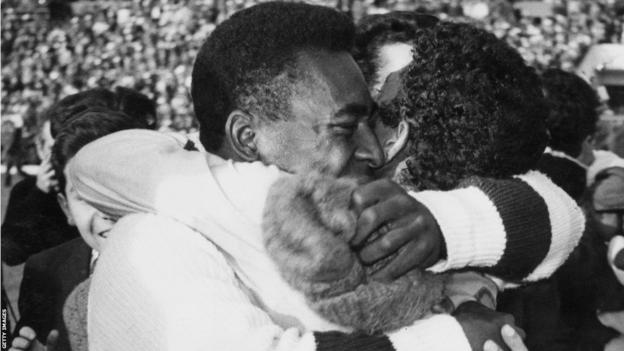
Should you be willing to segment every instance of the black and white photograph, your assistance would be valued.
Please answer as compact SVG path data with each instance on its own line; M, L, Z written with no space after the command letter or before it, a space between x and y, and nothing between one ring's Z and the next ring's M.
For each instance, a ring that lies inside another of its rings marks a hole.
M14 351L624 351L624 0L0 0L1 292L0 350Z

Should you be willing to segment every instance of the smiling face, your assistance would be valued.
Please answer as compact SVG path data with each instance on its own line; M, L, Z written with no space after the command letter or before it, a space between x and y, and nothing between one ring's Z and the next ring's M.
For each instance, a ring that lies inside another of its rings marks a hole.
M83 200L77 192L67 173L68 166L65 170L66 185L65 190L65 195L59 194L59 203L66 215L70 225L76 226L81 236L91 248L99 252L103 247L108 233L116 223L107 216Z
M264 122L256 129L258 153L265 163L274 164L287 171L300 173L312 170L318 170L335 175L348 175L358 177L372 176L372 170L384 164L383 154L370 125L370 117L374 109L374 104L368 92L362 75L350 54L346 52L338 53L318 50L313 52L307 50L298 57L298 67L306 77L296 84L295 92L290 96L290 108L291 116L285 120Z

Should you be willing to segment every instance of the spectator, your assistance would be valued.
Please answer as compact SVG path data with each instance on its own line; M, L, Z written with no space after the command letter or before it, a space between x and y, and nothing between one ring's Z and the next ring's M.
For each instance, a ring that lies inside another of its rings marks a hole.
M106 215L90 207L78 197L64 174L65 166L82 146L100 137L121 130L139 128L146 128L146 124L119 112L97 108L89 109L67 121L58 133L52 153L52 162L59 184L58 201L71 226L76 227L81 237L41 252L29 258L26 262L22 283L20 287L19 302L20 319L16 326L17 335L14 342L22 343L21 339L45 344L51 330L57 330L59 334L56 346L58 350L70 350L70 342L67 329L63 321L63 309L67 298L75 287L89 277L95 261L112 224ZM75 342L83 346L80 350L86 350L86 340ZM23 331L22 327L31 329L36 337L36 342L32 332ZM72 321L74 327L79 321ZM71 350L77 350L72 343Z
M77 237L79 233L72 227L67 225L65 216L59 207L53 192L58 185L55 172L50 161L50 151L56 135L68 121L89 108L98 107L125 112L139 123L155 128L155 115L154 104L144 95L126 88L118 88L115 93L105 89L97 88L70 95L59 101L47 111L39 134L36 139L37 151L42 162L36 177L29 177L17 183L11 192L2 228L2 261L10 265L21 264L31 255Z

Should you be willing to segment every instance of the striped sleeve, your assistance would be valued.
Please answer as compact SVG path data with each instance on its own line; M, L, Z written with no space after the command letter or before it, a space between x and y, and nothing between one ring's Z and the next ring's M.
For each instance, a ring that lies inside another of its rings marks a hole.
M508 281L534 281L548 277L564 262L577 244L583 232L585 221L581 210L571 198L544 175L533 170L525 174L504 180L496 180L484 178L472 178L463 183L461 188L447 192L439 192L429 191L412 194L415 198L427 206L437 220L447 245L447 258L431 268L432 272L469 267L483 267L484 272Z

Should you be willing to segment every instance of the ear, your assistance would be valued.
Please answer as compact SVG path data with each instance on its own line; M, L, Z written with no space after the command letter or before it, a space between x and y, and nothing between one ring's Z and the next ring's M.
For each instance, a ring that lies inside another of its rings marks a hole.
M387 140L384 145L384 149L386 156L386 163L392 161L406 146L409 134L409 124L405 121L401 121L397 127L392 137Z
M230 143L232 149L238 157L244 161L248 161L249 162L258 160L259 156L256 143L255 121L254 116L239 110L234 110L228 117L226 124L226 135Z
M72 214L69 208L68 202L64 194L59 193L58 195L57 193L57 200L59 204L67 219L67 221L70 226L74 226L76 225Z

